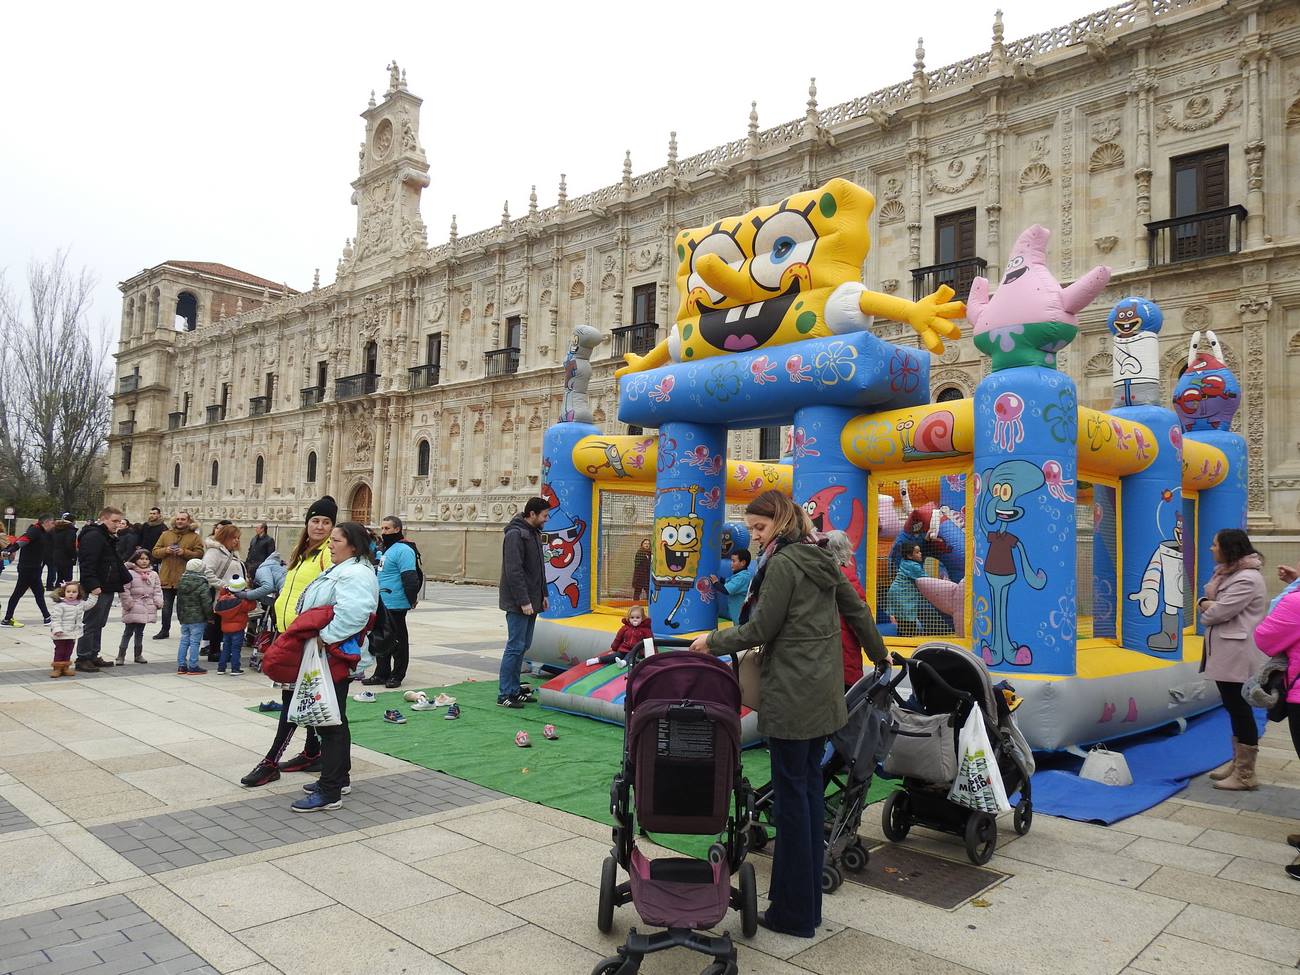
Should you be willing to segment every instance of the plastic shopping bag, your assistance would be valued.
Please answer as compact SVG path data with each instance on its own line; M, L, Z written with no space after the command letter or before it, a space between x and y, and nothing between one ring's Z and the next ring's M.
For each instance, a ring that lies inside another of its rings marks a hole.
M287 721L307 727L319 727L336 726L341 724L340 710L325 654L321 651L317 640L312 639L305 644L302 660L287 714Z
M977 707L972 707L958 737L958 752L959 768L948 795L950 801L969 808L994 814L1011 810L993 749L986 731L982 714Z

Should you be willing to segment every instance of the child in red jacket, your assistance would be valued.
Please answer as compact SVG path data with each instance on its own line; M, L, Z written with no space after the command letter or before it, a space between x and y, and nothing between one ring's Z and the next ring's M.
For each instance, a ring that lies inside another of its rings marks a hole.
M214 608L219 619L222 636L222 643L217 673L222 674L227 673L227 665L231 666L229 673L236 675L242 674L241 663L241 651L249 616L253 603L244 599L229 588L223 587L219 592Z
M622 625L615 637L608 653L587 660L588 664L606 664L616 661L620 667L626 667L631 659L635 658L644 641L652 636L650 622L646 616L645 611L640 605L634 605L629 609L628 614L622 621Z

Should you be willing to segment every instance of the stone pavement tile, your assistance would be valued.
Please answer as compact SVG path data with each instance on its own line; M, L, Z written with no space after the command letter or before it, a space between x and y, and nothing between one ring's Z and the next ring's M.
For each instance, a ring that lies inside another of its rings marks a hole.
M1109 828L1113 831L1132 834L1166 842L1184 844L1189 843L1202 833L1206 827L1174 821L1164 817L1172 814L1175 808L1168 804L1163 804L1146 812L1112 824ZM1157 817L1150 814L1156 810L1162 810L1162 815ZM1036 822L1034 826L1036 830L1039 824Z
M5 867L0 872L0 905L20 904L48 896L86 889L103 882L102 878L56 840L48 836L37 836L4 844Z
M533 925L526 925L443 954L441 959L467 975L516 975L520 970L520 959L527 959L528 975L568 975L588 971L602 958L596 953ZM641 970L649 974L648 965Z
M457 970L431 956L377 924L344 907L336 905L290 919L274 922L240 932L239 938L271 964L287 972L303 971L304 959L328 959L326 971L333 975L450 975ZM517 966L518 958L512 958L509 963Z
M16 783L0 787L0 797L24 814L37 826L45 826L68 821L68 816L51 803L24 784Z
M823 975L858 975L867 970L888 972L892 975L974 975L973 970L853 929L845 929L824 941L793 956L790 960L801 967Z
M856 884L846 884L823 902L823 917L928 954L998 975L1044 975L1043 939L1032 934L1032 918L1051 918L1051 975L1091 975L1119 971L1171 922L1184 905L1179 901L995 856L989 867L1013 875L981 897L982 907L969 903L952 912L937 909Z
M1218 874L1232 859L1231 855L1141 836L1124 849L1122 856L1152 864L1173 866L1185 870L1212 876Z
M1293 928L1238 916L1198 905L1188 905L1166 929L1165 933L1231 950L1288 966L1295 966L1300 958L1300 930Z
M1281 865L1289 864L1295 859L1296 850L1285 843L1285 834L1279 833L1270 839L1255 838L1217 829L1208 829L1191 844L1195 847Z
M70 799L109 794L129 790L129 785L117 776L99 769L93 768L73 774L58 772L15 772L15 776L27 786L48 801L53 802L63 799Z
M172 767L183 765L183 761L159 750L151 749L145 753L96 760L96 765L103 770L118 774L125 772L147 770Z
M1220 878L1254 885L1292 895L1297 902L1297 908L1300 909L1300 884L1284 872L1283 865L1268 863L1244 857L1236 857L1217 874Z
M22 726L18 728L4 731L4 751L0 758L0 769L6 769L7 763L18 756L39 753L58 752L63 748L58 742L43 734Z
M402 863L382 855L357 842L275 860L274 866L289 876L298 879L346 906L368 913L378 904L384 905L387 911L399 910L444 897L455 892L457 888Z
M1076 848L1082 848L1115 854L1132 841L1132 837L1116 827L1112 828L1050 816L1034 815L1031 831L1024 839L1035 838L1056 840ZM999 821L999 834L1014 836L1009 817L1001 817ZM872 820L879 828L879 815Z
M1292 831L1272 820L1251 814L1240 813L1227 809L1212 808L1184 803L1171 817L1172 821L1182 822L1243 836L1275 841L1284 837L1287 832Z
M10 756L4 760L5 770L22 780L29 775L61 773L76 774L96 769L96 764L69 750L63 750L58 752L39 752Z
M46 827L46 833L57 840L68 850L105 880L111 882L121 881L141 876L142 872L107 844L76 823L64 823Z
M375 922L432 954L439 954L481 940L522 925L526 922L514 913L495 907L468 894L456 892L430 905L419 905L375 916Z
M1033 863L1049 869L1127 887L1137 887L1157 870L1157 866L1130 858L1125 853L1117 854L1104 853L1094 847L1080 846L1057 838L1041 836L1036 828L1027 835L999 852L1010 859ZM1136 842L1124 834L1115 834L1130 842Z
M1164 865L1138 888L1142 891L1226 912L1300 929L1300 898L1248 884L1192 873Z
M157 754L158 750L146 743L125 735L111 735L104 738L71 743L68 746L71 751L103 768L103 760L151 754Z
M517 853L558 842L570 838L572 834L552 826L530 820L509 810L495 810L461 818L447 825L449 829L505 852Z
M480 844L468 837L436 825L428 825L409 829L405 829L365 840L364 845L396 860L410 863L473 847Z
M149 815L166 805L163 801L129 786L126 790L102 795L59 800L53 804L69 818L83 822L134 815Z
M267 923L332 905L334 900L268 863L249 865L193 877L170 880L166 885L176 894L227 931L234 931Z
M573 838L525 852L521 856L525 859L576 880L589 884L598 883L603 860L610 853L610 845L582 837Z
M202 956L218 971L224 973L245 969L262 962L260 957L230 934L167 888L157 885L129 893L130 900L154 918L194 951Z
M532 803L521 803L514 811L533 822L544 823L577 835L600 841L608 845L612 843L610 826L563 811Z
M573 881L559 887L510 901L503 908L516 916L590 949L604 956L611 956L626 939L630 927L645 928L632 905L625 905L615 909L613 927L609 934L601 934L595 923L599 895L598 888L588 883ZM696 964L696 972L704 966Z
M534 893L564 884L568 878L500 851L487 847L477 847L418 862L415 867L487 902L498 905Z
M1294 966L1285 966L1230 950L1164 934L1154 940L1131 964L1132 970L1159 975L1261 975L1294 975Z
M33 821L24 813L5 799L0 798L0 833L29 829L35 827Z
M186 803L219 798L228 798L241 793L243 789L236 783L222 779L200 768L186 765L173 767L121 773L120 778L146 792L170 804Z

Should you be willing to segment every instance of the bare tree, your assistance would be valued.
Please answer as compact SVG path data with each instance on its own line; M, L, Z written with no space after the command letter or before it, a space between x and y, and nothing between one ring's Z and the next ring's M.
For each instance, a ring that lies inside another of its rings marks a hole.
M111 370L108 366L107 337L94 338L88 322L95 280L87 269L71 270L66 251L57 251L48 261L32 260L27 271L27 301L22 304L0 279L0 444L0 487L12 488L15 499L38 492L70 510L93 493L92 479L104 466L97 462L103 452L111 415Z

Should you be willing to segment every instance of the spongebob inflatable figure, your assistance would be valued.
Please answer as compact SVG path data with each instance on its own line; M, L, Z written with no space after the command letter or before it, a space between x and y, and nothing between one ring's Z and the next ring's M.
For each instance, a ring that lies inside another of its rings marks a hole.
M665 620L667 625L676 628L680 625L675 619L689 591L695 587L700 565L704 521L696 515L697 487L678 489L690 490L691 504L689 514L656 518L654 525L655 543L653 576L655 585L653 598L657 601L660 590L674 589L678 591L676 604Z
M963 316L965 308L947 285L916 302L868 290L860 281L862 265L871 247L868 221L876 203L871 192L838 177L815 190L797 193L777 203L700 228L684 230L677 237L679 311L668 338L643 356L628 354L618 376L668 364L745 351L869 328L876 315L911 324L932 354L943 352L943 338L954 339L961 333L952 320Z

